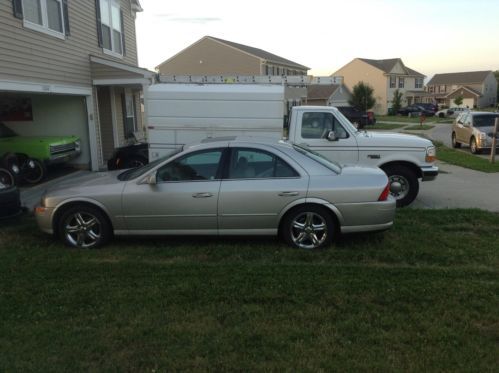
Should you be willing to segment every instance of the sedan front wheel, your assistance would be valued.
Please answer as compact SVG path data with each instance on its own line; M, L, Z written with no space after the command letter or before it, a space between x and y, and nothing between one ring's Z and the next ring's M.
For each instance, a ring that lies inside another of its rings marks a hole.
M287 214L283 221L282 229L281 233L285 241L291 246L298 248L310 250L322 248L330 244L333 238L334 232L334 222L329 211L319 206L303 206L293 210Z
M59 235L65 244L71 247L90 249L100 247L108 241L111 235L111 226L106 216L98 209L92 206L82 204L71 207L64 211L59 221Z

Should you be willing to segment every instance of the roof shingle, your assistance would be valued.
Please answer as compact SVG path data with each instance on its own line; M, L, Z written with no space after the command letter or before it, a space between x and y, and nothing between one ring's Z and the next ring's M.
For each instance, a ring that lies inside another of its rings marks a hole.
M464 85L476 83L482 83L491 72L490 70L488 71L481 71L461 72L453 73L435 74L431 80L429 81L427 85L441 85L453 84Z

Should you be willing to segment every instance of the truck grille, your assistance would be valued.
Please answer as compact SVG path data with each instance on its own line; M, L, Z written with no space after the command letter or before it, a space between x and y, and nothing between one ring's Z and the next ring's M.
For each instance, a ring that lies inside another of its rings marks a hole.
M73 143L57 145L51 145L50 147L50 151L51 155L54 155L69 152L75 151L76 146L74 142Z

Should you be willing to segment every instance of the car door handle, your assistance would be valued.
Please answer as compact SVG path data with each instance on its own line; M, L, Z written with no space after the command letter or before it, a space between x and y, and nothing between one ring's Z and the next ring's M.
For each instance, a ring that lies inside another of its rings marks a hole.
M205 198L212 197L213 195L213 194L208 192L204 192L202 193L196 193L191 196L194 198Z
M294 196L298 196L299 194L299 192L293 191L290 191L286 192L281 192L277 195L281 196L286 197Z

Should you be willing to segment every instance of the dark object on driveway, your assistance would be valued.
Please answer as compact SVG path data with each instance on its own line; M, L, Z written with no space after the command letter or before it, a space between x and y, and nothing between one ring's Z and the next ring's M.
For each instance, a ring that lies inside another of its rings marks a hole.
M342 107L341 106L336 108L353 124L357 124L357 128L362 128L366 125L374 125L376 122L376 120L373 112L370 111L368 112L360 110L354 107L346 106Z
M149 162L148 155L148 143L137 143L135 144L129 145L118 148L114 151L112 158L109 159L107 163L108 169L109 170L123 169L132 168L143 166Z
M23 183L34 184L40 182L43 178L45 173L43 165L36 161L29 158L26 154L16 153L6 153L1 159L0 166L11 174L13 178L13 183L5 182L3 183L10 185L12 184L19 185Z
M418 104L419 105L410 105L406 107L399 109L397 113L401 115L412 117L417 117L423 115L427 117L430 117L435 115L435 111L428 110Z
M22 210L19 191L17 187L13 185L5 185L0 179L0 219L15 216L21 214Z
M418 103L417 105L422 107L428 111L435 113L438 111L438 106L434 104L430 103Z

